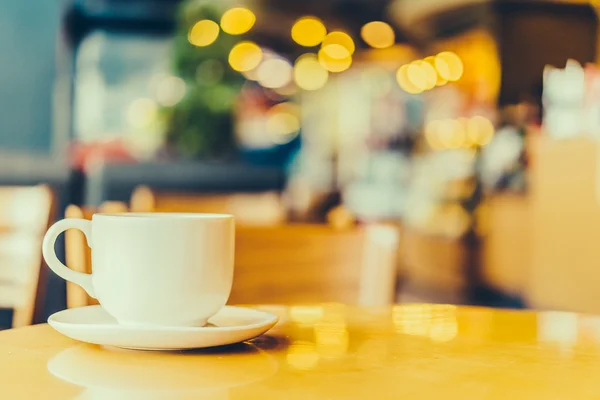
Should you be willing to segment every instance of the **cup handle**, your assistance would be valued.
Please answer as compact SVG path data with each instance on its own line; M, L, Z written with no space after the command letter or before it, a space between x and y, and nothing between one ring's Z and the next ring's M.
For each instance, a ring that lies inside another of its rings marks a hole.
M91 247L91 229L92 223L90 220L74 218L67 218L57 222L50 227L44 237L42 247L42 253L45 260L50 269L59 276L64 279L80 286L85 290L90 297L96 298L92 282L92 275L79 272L70 269L59 260L55 252L55 242L60 234L69 229L77 229L83 232L86 238L88 246Z

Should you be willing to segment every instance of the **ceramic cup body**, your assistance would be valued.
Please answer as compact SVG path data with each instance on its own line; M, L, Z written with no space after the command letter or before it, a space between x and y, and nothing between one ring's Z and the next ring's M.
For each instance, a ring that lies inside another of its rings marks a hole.
M48 232L44 241L44 255L50 267L62 277L80 285L104 307L121 325L180 326L200 326L225 305L230 293L233 277L234 251L234 221L232 216L216 214L152 213L124 213L120 214L94 214L92 221L65 219L56 224L67 224L54 230L54 225ZM47 256L49 245L66 227L80 228L87 235L92 255L92 276L65 269L76 274L75 279L64 272L62 263L58 267L52 258ZM87 228L70 225L68 221L89 224Z

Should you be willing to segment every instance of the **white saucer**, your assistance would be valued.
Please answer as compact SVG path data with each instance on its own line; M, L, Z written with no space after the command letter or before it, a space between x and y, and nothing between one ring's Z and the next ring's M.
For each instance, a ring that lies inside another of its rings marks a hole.
M225 306L215 315L209 319L209 325L205 327L148 327L126 326L119 325L100 305L62 310L50 316L48 320L49 325L59 332L75 340L95 344L142 350L177 350L202 348L226 345L245 341L256 337L264 333L274 326L278 319L277 315L254 309L230 306Z

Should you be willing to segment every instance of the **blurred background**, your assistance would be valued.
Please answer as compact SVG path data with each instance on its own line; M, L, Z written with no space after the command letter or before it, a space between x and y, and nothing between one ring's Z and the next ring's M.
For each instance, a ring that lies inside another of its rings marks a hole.
M379 224L398 231L393 276L394 302L428 302L600 312L596 284L600 277L600 164L600 75L598 71L598 4L592 0L187 0L32 0L0 3L0 122L0 184L8 188L46 185L54 195L41 225L63 217L68 204L90 209L117 203L135 210L179 210L234 213L240 225L265 226L292 224L324 225L339 233ZM42 303L38 318L65 307L65 284L44 269L33 274ZM28 214L32 205L19 197L6 215ZM0 268L17 268L10 261Z

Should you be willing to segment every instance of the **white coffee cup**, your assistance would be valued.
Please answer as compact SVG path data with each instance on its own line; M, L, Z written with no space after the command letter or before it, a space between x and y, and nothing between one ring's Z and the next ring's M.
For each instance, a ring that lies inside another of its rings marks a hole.
M49 267L59 276L82 287L91 297L97 298L102 307L122 325L175 326L202 326L225 305L230 293L233 277L235 228L233 216L223 214L167 213L122 213L118 214L95 214L91 221L83 219L66 219L56 222L46 233L43 243L43 255ZM85 234L92 256L92 274L87 274L73 271L59 261L54 249L56 239L64 231L72 228L79 229Z

